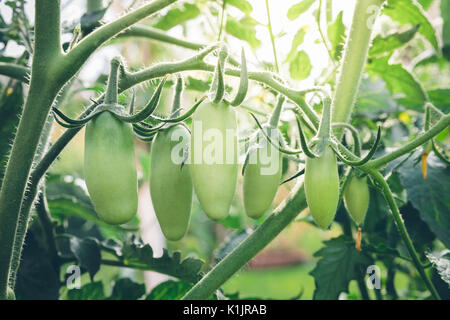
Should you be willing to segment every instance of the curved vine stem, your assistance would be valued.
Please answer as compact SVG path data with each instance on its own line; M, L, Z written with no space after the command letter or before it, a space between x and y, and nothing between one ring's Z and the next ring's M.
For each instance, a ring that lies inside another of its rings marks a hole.
M306 200L303 187L298 183L292 191L290 196L251 234L244 240L229 254L223 259L198 282L182 299L185 300L198 300L207 299L227 280L236 272L240 269L254 256L276 237L288 224L292 222L301 211L306 208Z
M420 260L418 254L415 249L413 245L412 241L407 231L400 213L391 191L389 186L382 175L378 171L373 169L368 172L374 180L378 182L382 189L386 201L389 206L400 235L403 240L412 259L413 263L431 294L434 299L439 300L441 299L436 289L431 281L428 277Z

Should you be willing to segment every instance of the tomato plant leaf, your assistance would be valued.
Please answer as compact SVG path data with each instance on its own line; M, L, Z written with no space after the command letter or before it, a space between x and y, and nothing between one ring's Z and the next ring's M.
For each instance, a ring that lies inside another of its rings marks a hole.
M184 3L182 7L178 7L170 10L153 26L166 31L174 27L192 19L195 19L200 13L199 8L194 4L188 3Z
M320 258L315 268L310 273L315 279L316 288L314 295L314 300L331 300L338 299L340 293L344 292L348 292L349 281L363 278L366 271L367 266L373 264L372 259L363 252L358 252L355 248L355 244L353 239L345 236L341 236L324 242L325 246L314 254L314 256Z
M158 285L147 295L146 300L178 300L182 298L190 289L192 285L186 282L169 280Z
M427 257L433 265L434 268L438 273L443 281L450 285L450 252L449 250L445 250L439 254L427 253L426 254Z
M256 32L255 27L258 23L251 18L245 17L240 20L236 20L228 15L225 28L227 33L241 40L246 41L250 45L253 50L257 49L261 45L261 41L256 37Z
M373 59L366 66L367 71L373 76L375 75L384 80L388 89L397 101L406 108L418 111L423 111L423 106L426 100L426 96L422 87L412 74L405 69L401 64L389 64L389 56Z
M369 56L377 56L386 53L391 53L392 51L401 47L412 39L418 30L420 25L416 25L405 31L400 33L396 32L389 35L385 37L379 36L381 35L376 36L373 42L369 52Z
M388 16L393 20L397 22L401 25L420 25L418 32L422 34L432 45L436 51L440 51L439 47L436 32L426 16L425 12L423 10L416 0L389 0L388 5L383 8L383 13Z
M288 11L287 16L289 20L293 20L297 18L303 13L307 11L315 1L316 0L304 0L290 7Z
M343 15L343 10L338 15L333 23L329 25L327 31L327 35L331 45L331 54L335 61L339 61L340 57L341 57L344 46L345 40L345 33L346 29L342 19Z
M308 26L304 26L298 30L293 39L291 44L291 48L289 53L284 62L290 62L295 58L298 47L303 44L304 40L304 38L308 29Z
M435 89L427 92L431 102L438 108L443 112L447 114L448 113L450 112L450 89Z
M100 247L99 243L97 239L91 237L82 239L75 237L70 238L70 246L71 250L82 268L86 269L93 280L95 274L99 271L101 262L101 256Z
M229 5L233 6L237 8L241 11L247 15L249 15L252 13L253 9L252 5L246 0L226 0L226 4Z
M384 112L393 112L399 107L395 100L393 100L388 90L384 81L378 78L374 81L367 77L362 79L360 89L357 97L357 101L355 107L356 112L360 113L359 112L367 114L378 114Z
M419 164L414 160L421 155L421 150L419 150L399 168L400 178L407 191L408 199L412 204L420 213L421 218L429 227L434 234L448 247L450 247L450 233L447 231L450 230L450 211L448 210L450 203L450 196L448 192L450 189L450 169L433 154L430 154L427 160L428 166L428 170L427 179L423 179Z
M298 51L295 57L291 62L289 68L290 76L294 79L300 81L305 79L309 76L312 69L312 67L310 59L308 55L305 51L301 50L302 51Z
M137 300L145 294L145 284L139 284L134 282L128 278L119 278L115 283L110 297L108 297L108 300Z
M74 288L67 291L67 299L70 300L101 300L105 299L103 283L99 281L100 282L91 282L84 285L79 289Z
M40 299L47 300L57 300L59 296L60 283L59 274L59 270L55 269L45 244L45 241L41 231L39 223L33 223L26 234L25 243L27 244L23 247L21 262L17 277L15 291L17 299L32 300Z
M162 256L155 258L153 254L153 250L149 244L143 244L142 240L132 236L129 240L124 243L119 256L123 260L125 264L136 264L141 266L145 269L163 273L191 283L194 283L200 279L200 270L203 264L203 261L193 258L187 258L181 261L181 256L179 252L175 252L170 256L167 250L165 248Z

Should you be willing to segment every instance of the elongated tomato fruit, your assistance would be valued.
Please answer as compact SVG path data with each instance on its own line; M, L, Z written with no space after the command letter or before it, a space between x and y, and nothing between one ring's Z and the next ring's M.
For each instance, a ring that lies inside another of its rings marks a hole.
M327 147L321 157L317 158L311 158L307 157L305 171L305 182L304 182L306 198L310 212L318 226L323 229L327 229L329 227L335 216L339 199L339 179L336 156L331 148Z
M192 122L191 149L190 169L195 192L204 211L212 220L221 220L227 217L235 193L238 170L237 126L235 112L232 107L224 103L215 104L213 103L203 103L197 110L193 117Z
M357 225L361 225L364 221L365 216L368 209L370 198L370 194L367 182L367 177L360 177L352 176L348 182L345 188L344 195L344 203L347 210L350 215Z
M138 198L137 191L137 176L134 149L134 138L131 124L122 122L117 119L109 112L103 112L87 124L85 135L85 145L84 166L85 178L88 191L92 202L100 218L106 222L112 224L121 224L129 221L136 215Z
M244 174L243 187L243 197L246 214L250 217L255 219L259 218L270 208L275 196L281 179L282 169L282 159L281 154L270 142L265 141L262 146L250 154Z
M158 132L153 141L151 149L150 162L150 192L153 205L158 221L165 237L169 240L175 241L181 239L185 234L188 228L192 204L193 190L192 182L188 164L181 165L190 146L190 135L187 129L181 125L175 125L166 130Z

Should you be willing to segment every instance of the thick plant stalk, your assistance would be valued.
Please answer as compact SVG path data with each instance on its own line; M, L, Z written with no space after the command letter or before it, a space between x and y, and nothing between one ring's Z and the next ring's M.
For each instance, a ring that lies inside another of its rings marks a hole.
M380 9L383 0L357 0L351 27L347 40L342 65L338 78L332 105L333 115L333 122L348 122L355 102L368 53L373 25Z
M35 14L35 38L34 57L31 74L32 74L29 92L18 128L6 170L4 180L0 194L0 299L4 299L6 295L10 265L19 212L26 184L43 127L47 118L49 108L60 88L52 77L51 62L57 62L61 58L60 35L59 1L49 0L37 0Z
M87 59L98 47L121 31L151 14L172 3L177 0L158 0L145 5L110 23L94 31L65 56L63 56L60 39L60 0L35 0L35 35L34 52L29 93L24 108L22 117L20 121L0 192L0 299L6 298L11 259L13 251L20 209L26 185L43 128L51 106L57 94L64 84L75 75Z
M183 300L202 300L207 299L223 284L235 273L240 269L253 257L275 238L288 224L292 222L301 211L306 208L306 200L303 186L299 182L291 192L291 196L287 199L274 211L272 215L265 220L255 231L244 240L229 254L222 260L197 283L183 298Z

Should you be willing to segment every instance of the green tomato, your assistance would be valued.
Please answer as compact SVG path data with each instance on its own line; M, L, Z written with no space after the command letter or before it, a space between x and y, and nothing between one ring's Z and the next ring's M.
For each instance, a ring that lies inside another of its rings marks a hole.
M344 193L344 203L347 210L350 215L359 227L364 221L364 220L369 204L370 194L367 182L367 177L362 177L352 176L347 183Z
M92 202L100 218L104 221L110 224L122 224L128 222L136 215L138 198L137 191L137 176L134 149L134 137L132 127L130 124L122 122L117 119L109 112L103 112L87 124L85 134L85 145L84 166L85 178L88 191Z
M182 125L173 125L169 129L158 132L153 141L150 158L150 193L154 209L161 228L166 238L173 241L181 239L185 234L188 228L192 204L193 190L192 182L190 172L187 164L181 166L186 153L190 145L190 135L188 130Z
M7 287L7 291L6 300L16 300L15 294L13 289L9 287Z
M322 156L318 158L306 158L305 177L304 184L307 203L309 207L310 212L318 226L323 229L327 229L329 227L335 216L339 199L339 179L336 156L330 147L327 146Z
M282 158L281 153L267 140L263 142L262 146L251 153L248 160L248 163L245 169L243 181L243 197L246 214L250 217L256 219L261 217L270 207L274 199L281 179L282 171Z
M235 193L238 171L238 156L237 127L235 111L227 103L202 103L194 114L192 121L192 131L190 157L190 168L194 189L201 205L205 213L213 220L221 220L227 217Z

